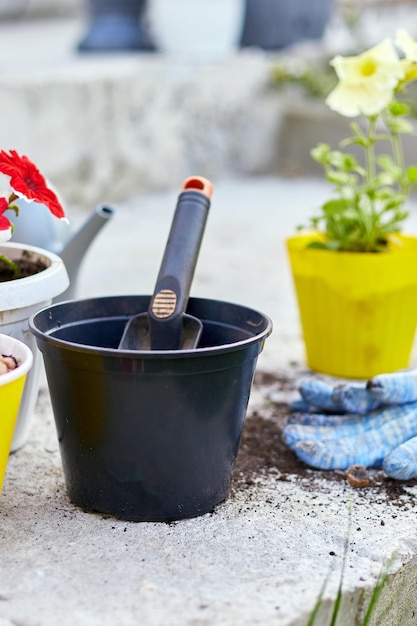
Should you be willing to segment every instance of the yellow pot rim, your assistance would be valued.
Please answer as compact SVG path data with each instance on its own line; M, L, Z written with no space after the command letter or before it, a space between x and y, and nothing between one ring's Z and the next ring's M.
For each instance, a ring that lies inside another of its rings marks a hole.
M31 367L33 362L33 356L32 352L28 346L22 342L14 338L4 334L0 334L0 353L2 354L13 355L16 359L19 365L15 369L5 374L0 375L0 387L9 384L14 381L27 374Z
M359 299L365 297L370 293L380 293L408 287L417 283L417 235L398 234L398 241L402 244L391 248L389 253L340 252L315 248L306 248L309 243L319 239L321 234L309 231L297 234L287 239L287 248L292 269L294 275L305 279L312 278L323 280L333 289Z
M287 247L291 250L302 250L304 247L309 253L316 254L321 254L356 258L365 255L369 257L381 257L388 253L404 254L417 252L417 234L401 233L392 236L391 240L388 242L387 251L378 253L372 252L337 251L320 248L308 248L307 246L313 242L325 242L326 238L323 234L317 231L302 231L291 236L286 239Z

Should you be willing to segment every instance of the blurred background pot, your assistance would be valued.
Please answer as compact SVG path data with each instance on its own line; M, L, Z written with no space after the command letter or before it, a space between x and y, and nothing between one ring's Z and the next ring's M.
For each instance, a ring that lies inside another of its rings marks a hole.
M29 371L32 365L33 360L32 351L23 343L13 338L0 333L0 353L3 355L12 355L16 360L18 364L17 368L5 374L0 375L0 404L1 408L0 431L0 493L2 488L14 430L25 383Z
M150 27L156 44L161 51L176 54L196 54L205 57L222 57L238 49L242 29L244 10L244 0L148 0L148 15Z
M33 365L26 381L15 430L11 450L15 451L26 442L30 423L30 417L34 410L38 395L42 360L33 336L29 331L28 320L34 313L51 302L53 298L64 291L69 286L69 279L63 262L61 258L47 250L28 245L8 242L0 246L0 253L15 261L23 255L35 261L40 261L45 264L46 269L34 275L4 282L0 282L0 332L25 343L33 351Z
M148 51L154 50L154 46L149 35L146 24L142 17L146 6L146 0L85 0L88 12L89 22L87 31L79 45L79 51L84 52L99 52L139 50Z
M301 41L322 39L330 17L334 0L246 0L246 10L241 41L242 47L257 47L269 50L281 49Z

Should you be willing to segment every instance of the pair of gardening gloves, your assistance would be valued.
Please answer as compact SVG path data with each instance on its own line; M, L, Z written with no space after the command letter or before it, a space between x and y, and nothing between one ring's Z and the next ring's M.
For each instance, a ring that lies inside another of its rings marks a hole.
M409 480L417 476L417 369L379 375L364 383L341 384L334 387L318 379L310 378L301 381L299 388L301 398L290 404L292 413L283 432L283 438L287 446L293 450L300 460L313 467L326 470L346 470L352 466L381 467L388 476L400 480Z

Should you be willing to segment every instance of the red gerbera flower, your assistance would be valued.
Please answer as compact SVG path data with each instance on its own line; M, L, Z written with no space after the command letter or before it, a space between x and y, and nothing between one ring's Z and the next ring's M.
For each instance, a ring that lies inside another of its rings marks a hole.
M12 224L6 216L4 216L4 212L9 208L8 202L6 198L0 198L0 241L1 243L10 239L12 232Z
M2 150L0 153L0 172L11 177L10 185L17 195L22 195L28 200L32 200L46 205L54 216L61 218L65 218L65 213L63 208L56 195L48 186L45 179L34 163L25 156L21 156L14 150L7 151Z

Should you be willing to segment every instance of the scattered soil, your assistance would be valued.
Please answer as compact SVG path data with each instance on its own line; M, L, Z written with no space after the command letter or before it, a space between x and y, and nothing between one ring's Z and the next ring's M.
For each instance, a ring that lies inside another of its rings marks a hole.
M248 412L243 432L235 468L231 495L251 487L263 477L273 477L278 481L285 481L299 477L301 486L309 491L320 491L320 484L343 483L348 485L346 471L327 471L314 469L301 462L282 440L281 434L290 414L287 402L274 402L270 400L277 392L297 390L297 377L259 373L255 378L254 391L261 393L265 400L260 408ZM405 503L401 496L406 496L408 503L412 500L417 504L417 498L404 488L417 485L417 479L401 482L386 477L382 470L368 469L369 486L355 489L367 497L387 500L401 506Z
M4 261L0 260L0 282L5 282L30 276L38 273L47 268L44 262L37 258L31 253L27 251L23 251L21 258L14 260L14 262L18 268L19 272L18 276L14 278L13 271Z

